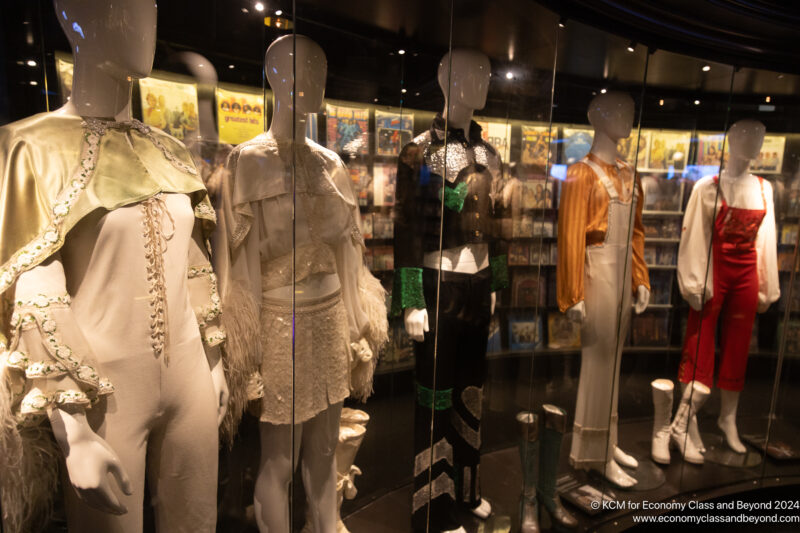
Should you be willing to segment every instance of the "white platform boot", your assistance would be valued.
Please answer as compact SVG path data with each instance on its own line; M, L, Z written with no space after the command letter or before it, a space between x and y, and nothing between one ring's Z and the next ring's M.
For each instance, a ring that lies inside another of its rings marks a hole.
M369 420L369 415L363 411L343 407L340 420L339 437L338 444L335 452L337 473L337 533L350 533L341 519L341 508L344 498L352 499L357 495L357 490L354 484L355 477L363 472L353 464L358 451L366 433L366 425ZM301 533L314 533L311 520L307 518L306 523Z
M706 449L700 435L696 413L694 413L689 420L688 429L689 438L700 453L705 453ZM681 394L683 395L688 385L685 383L681 383Z
M692 381L684 390L682 396L681 401L670 428L671 436L670 441L681 453L685 461L696 464L703 464L705 459L692 441L688 436L688 428L690 419L698 412L707 399L710 393L710 389L705 385L696 381Z
M651 382L652 393L654 408L654 420L652 434L651 455L653 460L657 463L666 465L670 463L670 454L669 449L674 385L671 380L663 379L657 379Z

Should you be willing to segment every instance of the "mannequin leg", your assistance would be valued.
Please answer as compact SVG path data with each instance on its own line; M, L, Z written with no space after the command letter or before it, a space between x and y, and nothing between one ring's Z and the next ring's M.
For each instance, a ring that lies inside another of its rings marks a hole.
M697 417L696 413L693 413L689 419L687 431L690 439L697 450L701 453L705 453L706 450L700 434ZM681 383L681 397L685 394L689 383Z
M415 532L434 532L454 530L460 525L455 515L455 487L453 461L453 448L450 432L450 411L452 406L455 369L457 355L455 343L447 341L458 338L458 313L462 306L462 285L450 279L450 273L444 273L440 291L441 301L439 316L435 316L436 291L438 274L435 270L423 269L423 278L425 300L429 307L430 332L426 333L422 343L414 342L416 388L414 426L414 491L412 497L412 525ZM437 348L434 375L434 343L438 330L440 342Z
M337 477L335 453L338 442L339 424L342 407L341 402L331 406L303 424L301 470L309 509L308 518L315 533L337 533Z
M146 466L146 451L151 423L160 410L160 393L147 384L160 382L160 363L151 359L146 362L136 357L118 360L102 362L104 371L116 388L115 393L103 399L85 414L95 432L107 442L118 455L132 482L133 493L129 496L119 491L115 491L119 501L129 509L125 515L114 515L96 510L80 501L68 481L64 482L65 504L69 532L90 533L100 531L112 533L127 533L131 531L141 531L143 526L142 511Z
M736 415L740 393L740 391L733 391L724 389L720 389L721 395L721 403L720 414L717 422L718 426L724 433L728 446L737 453L744 453L748 450L739 438L736 422Z
M164 395L171 394L168 402L166 397L161 416L151 435L147 458L148 480L155 513L156 529L159 533L213 533L216 529L218 454L218 429L216 421L217 408L208 363L201 349L182 359L173 354L169 366L163 366L162 377Z
M292 426L288 424L277 425L266 422L260 422L260 431L261 453L258 476L255 484L254 501L254 509L258 528L261 533L290 533L289 517L288 492L294 469L292 463ZM302 425L298 424L294 428L294 459L296 464L298 457L302 435Z
M482 420L483 390L486 374L486 349L490 316L490 296L488 279L475 275L468 289L470 302L465 308L463 313L458 336L451 339L440 339L440 343L445 342L457 343L457 364L455 368L455 383L453 391L453 406L450 413L450 417L456 474L456 499L464 504L479 518L486 519L491 513L491 504L481 497L480 478L481 418Z

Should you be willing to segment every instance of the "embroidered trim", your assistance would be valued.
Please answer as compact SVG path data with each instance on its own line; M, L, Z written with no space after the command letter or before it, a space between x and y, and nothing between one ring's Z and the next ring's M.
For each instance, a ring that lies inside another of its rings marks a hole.
M204 337L203 340L205 344L209 347L217 346L226 340L227 336L224 330L218 330L213 333Z
M164 272L165 268L163 254L166 248L166 242L172 235L165 235L162 229L161 218L163 213L169 214L160 195L156 195L143 202L141 206L143 213L143 230L147 277L149 284L150 304L151 312L150 316L151 344L155 356L159 357L163 354L166 341L166 286ZM168 363L168 358L164 361Z
M211 205L209 205L205 199L199 203L195 206L194 211L195 217L210 220L216 223L217 221L216 213Z

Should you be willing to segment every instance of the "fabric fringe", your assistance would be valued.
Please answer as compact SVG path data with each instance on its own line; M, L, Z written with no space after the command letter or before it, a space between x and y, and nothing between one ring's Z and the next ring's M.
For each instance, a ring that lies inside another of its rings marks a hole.
M8 380L7 368L4 359L0 363L0 504L2 508L2 530L11 533L25 533L43 530L51 517L53 501L58 482L59 462L60 452L48 424L44 423L31 427L20 428L12 408L12 396Z
M224 302L221 319L227 338L223 347L225 354L223 361L229 392L229 403L227 412L221 426L221 442L225 442L230 447L233 443L240 421L250 399L248 393L252 376L258 373L260 366L260 314L258 306L249 292L242 286L234 282L229 289Z
M386 299L386 292L378 279L371 274L367 268L363 267L359 275L358 285L362 307L367 317L367 327L364 336L372 355L368 358L355 355L356 360L351 370L351 396L364 403L373 391L373 379L380 352L389 341Z

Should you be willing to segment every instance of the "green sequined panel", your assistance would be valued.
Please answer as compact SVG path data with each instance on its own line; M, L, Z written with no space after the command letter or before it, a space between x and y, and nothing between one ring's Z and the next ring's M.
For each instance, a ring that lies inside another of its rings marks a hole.
M418 404L426 408L430 408L432 407L436 410L442 410L449 409L452 405L452 388L434 391L417 383L417 400Z
M461 212L468 193L468 187L466 182L462 182L454 187L450 187L444 186L442 190L444 191L444 203L447 208L456 212Z
M405 308L421 309L426 309L423 291L422 272L422 268L402 267L395 270L393 283L391 316L399 316Z

